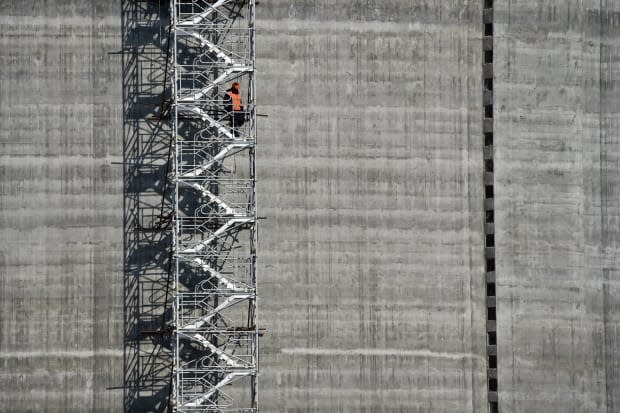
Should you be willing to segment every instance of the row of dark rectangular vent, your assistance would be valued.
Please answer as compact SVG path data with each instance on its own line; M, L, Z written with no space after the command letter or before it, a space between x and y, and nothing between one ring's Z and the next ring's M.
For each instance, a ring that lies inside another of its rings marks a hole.
M484 181L485 237L485 264L486 286L486 299L487 363L487 378L489 413L498 413L497 358L496 311L496 284L495 261L494 212L494 182L493 123L493 0L484 0L483 17L484 30L483 43L483 104L484 112L483 121L484 147L484 168L483 177Z

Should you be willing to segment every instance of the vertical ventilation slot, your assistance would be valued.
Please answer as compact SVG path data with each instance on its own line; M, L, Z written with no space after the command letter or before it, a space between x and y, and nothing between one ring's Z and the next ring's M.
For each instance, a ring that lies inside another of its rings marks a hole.
M493 64L494 60L493 41L494 28L493 23L493 0L483 0L483 29L482 71L483 77L482 81L483 89L482 103L483 111L483 161L484 211L485 220L484 231L484 240L486 295L487 364L488 413L499 413L498 396L497 359L497 342L496 279L494 217L494 139L493 123L494 113L494 97Z

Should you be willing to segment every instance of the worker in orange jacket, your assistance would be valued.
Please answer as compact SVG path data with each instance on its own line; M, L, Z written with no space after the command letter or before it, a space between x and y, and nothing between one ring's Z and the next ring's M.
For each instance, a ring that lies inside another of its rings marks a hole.
M231 86L231 88L226 91L226 96L224 97L225 109L229 115L230 126L233 128L233 132L235 137L239 136L239 129L245 122L245 114L241 95L239 91L240 83L234 82Z

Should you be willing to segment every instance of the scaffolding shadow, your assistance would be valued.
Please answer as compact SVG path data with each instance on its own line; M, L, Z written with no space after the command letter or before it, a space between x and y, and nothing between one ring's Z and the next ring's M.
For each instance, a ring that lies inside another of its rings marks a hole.
M172 208L168 182L171 148L171 130L165 115L165 103L169 97L169 88L163 87L168 83L169 33L169 1L121 0L122 19L124 188L124 412L170 412L172 351L169 325L171 314L171 224Z

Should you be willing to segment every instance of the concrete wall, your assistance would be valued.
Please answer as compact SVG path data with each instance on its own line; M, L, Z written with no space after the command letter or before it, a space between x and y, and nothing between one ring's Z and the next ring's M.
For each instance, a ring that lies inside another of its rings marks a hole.
M620 3L616 1L591 2L571 1L533 2L532 1L495 2L495 164L498 361L500 408L502 412L612 412L620 410L620 274L617 261L620 256L620 200L619 132L620 110Z
M486 410L485 323L482 220L481 4L458 1L271 1L258 6L258 94L262 113L258 156L261 224L260 240L260 321L266 332L261 342L261 405L265 412L326 411L478 412ZM122 411L127 331L123 331L123 276L123 204L123 145L123 74L121 5L112 1L0 2L0 399L1 411ZM583 2L558 0L541 7L524 0L495 3L495 196L500 410L504 412L575 411L613 411L620 406L619 378L618 224L620 220L618 149L620 7L617 1L603 1L603 14ZM162 410L163 386L156 406L138 394L130 410Z
M0 6L0 388L0 410L8 412L29 411L121 411L123 390L105 390L123 384L123 292L122 285L123 241L123 199L122 166L111 162L122 162L121 56L108 53L120 50L120 7L115 2L83 1L1 1Z
M259 168L261 214L269 216L261 231L261 325L268 330L262 342L261 401L265 411L479 411L485 403L481 226L481 195L479 7L451 3L367 2L273 2L259 6L258 23L261 110L271 116L262 122ZM122 88L120 51L121 19L119 5L99 2L2 2L0 9L2 156L2 258L0 359L2 366L0 401L12 411L119 411L122 407L123 368L122 169L117 165L122 153Z
M260 230L260 321L267 330L262 342L261 379L261 404L265 411L314 412L458 412L482 412L486 404L482 219L481 44L481 6L458 1L442 2L377 1L268 1L258 6L258 92L260 111L270 116L260 120L259 175L259 213L268 217Z

